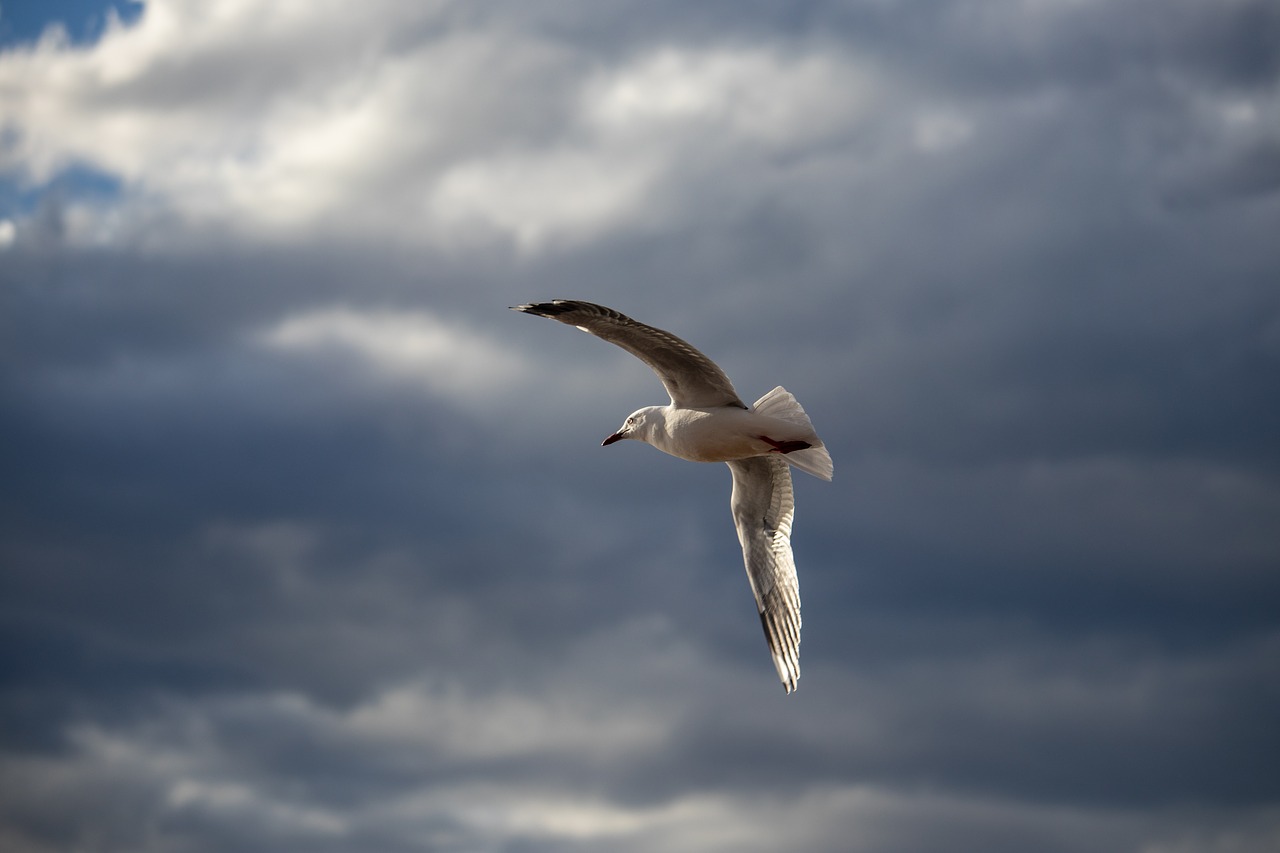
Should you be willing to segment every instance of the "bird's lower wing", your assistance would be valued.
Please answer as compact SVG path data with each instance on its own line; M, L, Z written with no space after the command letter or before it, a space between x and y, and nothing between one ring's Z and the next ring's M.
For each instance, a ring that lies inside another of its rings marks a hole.
M800 676L799 659L801 620L798 581L790 541L794 504L791 476L788 464L780 455L770 455L726 462L734 475L731 505L746 568L774 664L788 694L795 689Z

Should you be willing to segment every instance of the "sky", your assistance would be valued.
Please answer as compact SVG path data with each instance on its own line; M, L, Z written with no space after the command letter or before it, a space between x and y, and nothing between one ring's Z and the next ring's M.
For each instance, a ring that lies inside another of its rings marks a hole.
M792 3L583 0L27 3L2 2L0 15L0 848L17 853L548 851L1259 853L1280 848L1280 7L1267 0L814 0ZM832 484L797 473L794 546L804 607L803 679L785 696L767 654L728 509L729 472L670 458L638 443L598 446L632 409L666 401L656 377L622 350L507 306L553 298L594 300L682 336L720 363L747 401L782 383L802 401L836 462Z

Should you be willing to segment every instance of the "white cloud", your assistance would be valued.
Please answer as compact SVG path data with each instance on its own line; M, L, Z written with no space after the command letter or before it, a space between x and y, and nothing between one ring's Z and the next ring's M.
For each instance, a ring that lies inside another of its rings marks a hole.
M594 75L576 93L559 143L462 161L444 172L432 194L431 209L436 221L462 239L478 225L509 235L522 250L534 251L549 245L580 242L615 228L644 226L674 205L674 198L688 191L686 164L720 160L729 169L776 153L804 147L854 123L875 99L871 76L842 57L824 54L788 57L769 49L667 49Z
M339 3L215 4L165 0L150 3L140 22L128 28L112 27L94 46L76 46L54 39L0 55L0 105L13 141L0 152L0 168L40 185L71 164L83 163L123 180L132 203L170 211L192 226L220 225L260 239L293 234L310 227L374 231L391 226L411 232L439 172L449 161L438 156L454 138L487 134L502 105L485 104L521 76L534 86L549 62L536 41L456 33L403 51L389 49L388 41L432 18L432 7L353 10Z
M607 153L566 150L512 156L461 164L443 175L431 197L430 211L454 242L466 242L466 234L478 225L509 235L523 251L535 251L555 241L580 241L605 230L636 211L657 170L641 158L610 157Z
M324 836L343 835L348 823L330 811L291 804L263 796L261 792L246 784L227 782L209 782L187 778L179 778L170 785L164 804L175 812L187 810L214 815L219 819L234 822L246 820L262 823L272 834L282 832Z
M725 133L771 145L788 145L809 141L850 123L874 101L875 88L872 76L845 57L819 52L788 56L767 48L698 50L667 48L606 74L590 86L583 106L592 124L611 133L636 133L657 127L667 129L678 127L712 136Z
M414 381L466 404L487 400L518 381L522 374L520 358L494 342L424 312L360 311L343 306L307 311L285 319L260 333L259 340L269 347L286 352L310 354L336 351L356 357L371 369L392 379Z
M669 721L642 709L632 711L599 701L603 698L560 693L548 698L510 692L476 697L455 688L442 689L425 683L405 684L389 690L351 712L343 724L356 734L378 741L391 741L403 747L436 748L451 756L475 761L563 752L591 752L598 759L660 747L668 733Z
M81 47L56 38L0 55L0 102L13 142L0 151L0 168L38 186L77 162L119 178L125 194L116 207L85 208L85 216L110 220L107 224L81 223L70 238L146 240L213 229L253 240L292 239L305 233L426 242L449 247L489 246L496 237L528 253L580 243L620 228L644 224L662 212L665 195L682 191L687 163L794 150L848 126L875 100L870 76L833 52L785 54L769 48L669 48L595 71L588 55L525 32L473 23L432 35L432 25L448 5L408 8L390 3L373 15L334 2L258 4L158 0L129 28L113 24L96 44Z
M1106 849L1256 853L1272 849L1280 827L1275 811L1262 807L1241 813L1142 811L943 792L930 787L904 791L884 784L818 780L786 793L748 788L684 786L673 796L650 801L617 797L602 786L567 783L552 771L532 785L519 772L478 778L475 771L442 782L429 771L450 751L434 752L426 744L387 752L364 740L346 740L357 714L345 716L293 696L259 696L162 706L136 728L114 731L89 726L72 729L68 751L41 757L7 757L0 765L0 778L11 793L0 812L56 816L55 808L86 807L109 791L133 796L130 818L115 824L111 849L137 849L151 826L179 845L183 816L221 834L245 830L267 833L281 849L307 849L306 844L374 836L408 847L432 846L443 831L458 849L503 849L527 840L564 844L597 842L619 851L695 849L717 851L936 849L940 839L958 839L999 849L1036 849L1052 842L1065 850ZM301 767L281 766L259 739L272 739L271 725L318 746ZM542 756L550 763L591 749L585 742L549 744ZM319 766L345 796L320 798L308 779ZM492 716L485 696L464 697L468 710L481 719ZM480 771L494 756L477 754L467 766ZM564 702L565 730L582 721ZM367 774L388 771L395 783ZM403 778L406 768L421 768L416 777ZM429 731L433 720L426 715L418 720Z

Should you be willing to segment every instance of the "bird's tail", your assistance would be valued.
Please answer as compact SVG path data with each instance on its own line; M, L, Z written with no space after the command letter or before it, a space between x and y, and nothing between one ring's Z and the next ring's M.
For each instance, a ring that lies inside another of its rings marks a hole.
M815 446L807 449L784 454L783 458L795 467L821 479L829 481L833 478L834 465L828 452L816 433L809 418L795 397L782 386L777 386L759 399L752 408L756 413L788 422L805 429L809 436L808 440Z

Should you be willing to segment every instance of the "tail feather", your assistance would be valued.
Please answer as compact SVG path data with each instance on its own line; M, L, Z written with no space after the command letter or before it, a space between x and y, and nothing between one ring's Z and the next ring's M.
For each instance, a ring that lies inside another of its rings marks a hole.
M806 430L811 436L810 441L815 445L808 449L784 454L783 458L795 467L812 475L828 481L833 477L834 465L828 452L814 430L811 421L800 404L793 395L781 386L777 386L756 401L753 410L759 414L789 422Z
M821 479L828 481L832 481L834 470L834 464L825 446L818 445L812 448L786 454L782 457L792 465L797 468Z
M777 386L754 403L753 410L759 414L790 422L813 432L812 423L799 403L793 395L781 386Z

